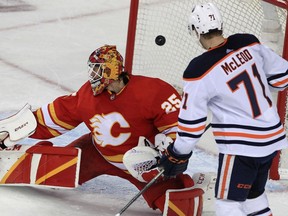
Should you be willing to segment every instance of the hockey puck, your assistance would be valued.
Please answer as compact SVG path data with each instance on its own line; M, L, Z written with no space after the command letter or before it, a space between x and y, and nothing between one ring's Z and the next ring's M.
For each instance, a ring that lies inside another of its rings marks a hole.
M161 46L165 44L166 40L166 38L164 36L160 35L158 35L155 39L155 43L159 46Z

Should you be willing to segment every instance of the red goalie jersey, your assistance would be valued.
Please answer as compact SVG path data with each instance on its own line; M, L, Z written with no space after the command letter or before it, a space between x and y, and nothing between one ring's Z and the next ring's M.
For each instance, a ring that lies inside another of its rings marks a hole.
M79 125L80 123L84 122L91 132L95 146L107 161L120 168L125 170L122 160L123 154L128 150L137 145L139 136L143 136L154 142L154 136L160 132L175 139L176 128L180 101L180 96L173 87L159 79L130 75L130 80L123 90L116 95L107 90L94 97L89 82L85 83L77 92L67 96L63 96L58 98L51 103L38 109L34 112L38 125L35 132L30 138L44 139L51 138L63 134Z

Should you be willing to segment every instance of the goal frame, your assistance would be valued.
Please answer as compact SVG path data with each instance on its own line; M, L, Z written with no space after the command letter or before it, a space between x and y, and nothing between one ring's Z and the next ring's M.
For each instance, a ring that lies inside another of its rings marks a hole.
M130 0L130 9L128 25L127 38L125 58L125 68L128 73L133 73L133 61L135 44L136 34L137 22L139 3L142 0ZM286 24L284 32L284 42L282 54L282 57L288 60L288 0L261 0L263 1L284 9L287 11ZM287 97L288 91L285 90L278 93L277 102L277 107L280 118L284 125L285 120L286 110ZM274 180L280 180L280 175L278 170L280 159L280 151L278 153L274 160L273 159L272 167L270 171L270 178Z
M283 47L282 56L284 59L288 60L288 0L279 1L277 0L262 0L264 1L287 10L286 23L284 35L284 43ZM278 93L277 102L277 109L282 123L284 124L286 116L286 112L287 96L288 92L287 89ZM280 174L278 169L280 161L280 156L281 152L279 151L273 161L272 164L270 171L270 176L269 174L270 179L275 180L280 180Z

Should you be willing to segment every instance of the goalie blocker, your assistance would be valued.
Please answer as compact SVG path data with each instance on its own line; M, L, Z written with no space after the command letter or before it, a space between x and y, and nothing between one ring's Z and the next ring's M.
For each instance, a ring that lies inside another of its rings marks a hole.
M31 106L27 103L23 108L14 115L10 116L10 117L3 119L0 120L0 146L2 149L7 147L12 146L18 141L25 138L34 133L35 129L36 129L37 123L35 118L31 110Z

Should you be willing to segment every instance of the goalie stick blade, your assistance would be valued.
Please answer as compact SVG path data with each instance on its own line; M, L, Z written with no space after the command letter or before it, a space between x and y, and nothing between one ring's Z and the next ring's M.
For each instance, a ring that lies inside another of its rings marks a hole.
M44 146L38 145L34 146L18 145L0 151L0 185L5 186L43 186L57 188L74 188L78 186L79 174L81 155L81 150L73 147L66 147Z

